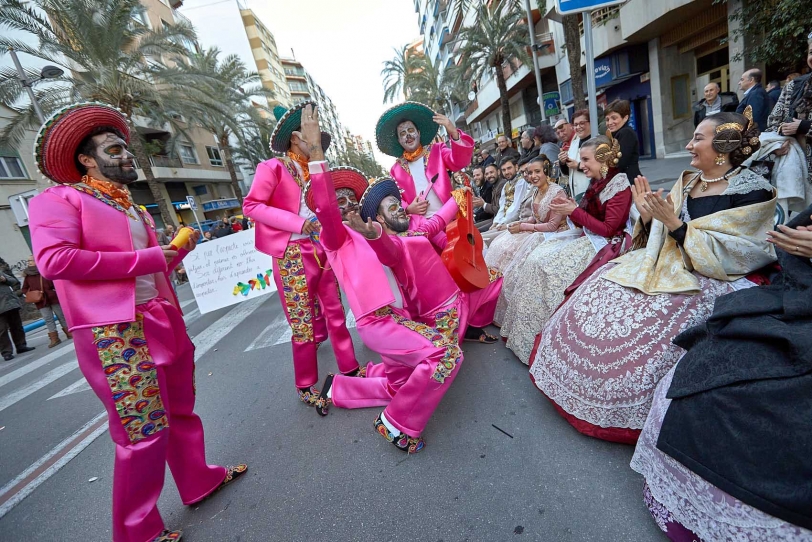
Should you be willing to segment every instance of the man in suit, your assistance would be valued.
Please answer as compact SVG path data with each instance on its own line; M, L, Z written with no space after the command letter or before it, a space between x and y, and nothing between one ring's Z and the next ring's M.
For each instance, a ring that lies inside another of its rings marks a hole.
M300 401L313 407L320 392L313 387L318 381L317 349L329 337L339 371L348 376L362 376L346 324L346 318L333 270L324 264L326 257L323 246L314 239L320 228L314 213L306 206L305 195L310 178L309 166L310 152L300 133L303 110L309 106L313 110L314 102L304 102L288 110L281 106L273 108L278 123L271 137L271 150L282 155L258 164L253 183L243 203L244 214L256 221L255 243L257 250L273 257L273 275L282 306L292 332L291 342L295 383ZM323 132L320 142L324 149L329 148L330 136Z
M759 131L763 131L767 126L767 120L770 113L770 101L766 91L761 84L762 76L762 72L756 68L745 71L742 75L738 83L739 89L743 91L744 95L735 112L742 114L748 105L752 107L753 120L757 123Z

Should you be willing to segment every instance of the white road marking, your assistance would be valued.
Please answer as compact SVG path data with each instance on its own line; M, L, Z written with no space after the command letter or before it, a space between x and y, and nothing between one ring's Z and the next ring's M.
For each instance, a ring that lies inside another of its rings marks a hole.
M289 331L287 321L283 313L279 317L266 327L248 347L244 351L246 352L268 347L273 345L275 340L287 329Z
M38 380L5 396L0 399L0 412L22 400L44 387L59 379L78 368L78 361L74 358L73 360L63 364L50 371L44 375Z
M47 400L51 400L57 398L89 390L91 389L89 385L84 377L83 377L72 384L48 398Z
M26 365L15 370L0 378L0 387L1 387L39 368L64 355L74 353L73 343L69 343L64 346L60 347L40 358L32 361Z
M0 519L20 502L83 450L99 436L107 430L107 423L102 423L65 453L53 461L62 451L79 437L104 420L107 412L103 412L95 417L72 435L64 440L0 489ZM7 499L2 498L10 491L16 488L49 462L52 463L37 476L32 479Z
M103 422L107 412L101 412L73 435L63 441L10 482L0 489L0 519L33 491L57 472L106 431L108 425ZM264 296L250 301L241 303L208 327L193 339L196 348L195 361L204 355L259 307L268 298ZM100 424L78 443L68 447L96 424ZM50 465L32 479L30 478L46 464ZM7 497L5 496L13 490L16 492Z

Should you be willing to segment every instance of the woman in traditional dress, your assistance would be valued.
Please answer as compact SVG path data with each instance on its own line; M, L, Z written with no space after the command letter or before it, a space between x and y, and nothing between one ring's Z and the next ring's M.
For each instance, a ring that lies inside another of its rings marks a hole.
M732 540L743 542L812 541L812 434L809 424L812 419L812 275L812 207L808 208L779 232L771 233L783 274L769 286L743 290L720 297L708 322L680 334L674 341L688 351L659 384L630 466L645 477L644 499L657 524L673 541Z
M633 190L640 217L634 231L635 247L644 246L605 266L585 281L549 320L538 337L530 372L537 387L552 401L557 409L580 433L615 442L635 443L646 419L656 384L676 362L681 352L670 342L680 331L704 321L710 315L716 297L754 284L743 277L775 261L775 254L765 235L773 226L775 203L774 191L768 181L740 165L759 145L758 133L751 118L734 113L721 113L706 118L698 126L686 149L693 155L691 163L699 172L684 172L666 199L661 191L652 192L645 177L639 177Z
M550 204L555 197L564 193L563 188L556 184L549 182L548 176L552 168L551 161L543 154L529 161L525 178L530 184L532 188L521 203L518 220L508 225L507 230L496 238L491 244L485 256L486 263L491 267L504 272L525 243L536 233L549 232L554 232L567 225L562 214L551 213Z
M556 234L541 244L514 270L517 280L509 297L500 296L507 306L501 321L501 335L507 338L507 345L524 364L528 363L536 334L564 298L567 287L583 279L600 264L620 255L629 245L629 235L625 232L632 200L629 179L612 167L618 158L618 143L610 137L600 136L582 143L580 150L581 169L591 180L579 206L573 199L558 195L550 204L550 212L567 216L572 231Z

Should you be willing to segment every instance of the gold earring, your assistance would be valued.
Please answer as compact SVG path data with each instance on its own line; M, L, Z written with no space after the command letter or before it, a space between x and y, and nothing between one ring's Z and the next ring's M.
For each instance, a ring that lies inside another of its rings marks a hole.
M608 173L609 168L608 165L605 164L601 166L600 171L602 177L606 177L606 176Z
M726 159L724 155L720 153L720 155L719 153L715 159L715 161L716 165L721 166L725 164L726 163Z

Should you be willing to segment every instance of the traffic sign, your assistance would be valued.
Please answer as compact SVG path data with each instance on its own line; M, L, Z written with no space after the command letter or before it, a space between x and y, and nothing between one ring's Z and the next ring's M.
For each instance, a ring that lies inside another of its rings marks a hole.
M562 15L567 15L575 13L591 11L605 7L624 3L627 0L556 0L556 10Z
M194 196L188 195L186 197L187 202L192 210L194 211L198 210L198 207L195 199Z

